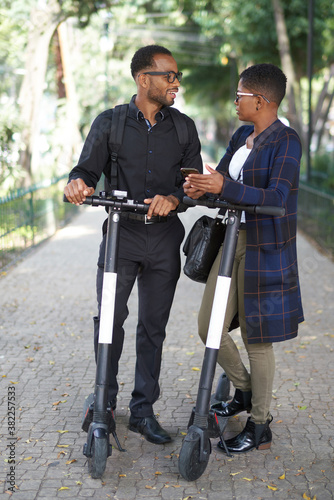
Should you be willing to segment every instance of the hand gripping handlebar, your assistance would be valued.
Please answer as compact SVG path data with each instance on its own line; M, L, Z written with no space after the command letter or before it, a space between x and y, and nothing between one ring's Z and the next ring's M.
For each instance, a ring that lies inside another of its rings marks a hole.
M149 204L139 203L136 201L128 199L125 197L122 199L117 199L114 197L110 197L106 196L102 191L99 196L94 195L92 196L87 196L83 204L94 206L98 206L111 207L116 211L129 211L143 213L147 213L149 208ZM64 194L63 201L65 202L69 202Z

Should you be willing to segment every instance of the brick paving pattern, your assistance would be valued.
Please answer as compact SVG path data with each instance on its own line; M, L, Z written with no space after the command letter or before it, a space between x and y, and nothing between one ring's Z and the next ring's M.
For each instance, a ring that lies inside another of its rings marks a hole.
M19 500L74 498L129 500L144 498L152 500L214 500L307 499L328 500L334 497L333 444L334 420L333 413L334 376L333 351L334 346L333 311L334 264L299 234L298 245L301 284L306 321L302 324L297 339L275 345L276 372L271 410L274 418L272 423L273 441L271 449L228 458L216 448L217 440L212 440L212 452L206 471L196 482L187 482L178 473L178 455L196 397L204 349L197 335L197 314L204 285L194 283L181 274L167 330L161 374L161 397L154 407L160 422L173 438L171 443L161 446L148 443L143 437L128 430L129 402L133 385L135 357L136 290L129 302L130 315L126 323L126 340L121 360L119 377L120 387L116 415L117 433L126 452L121 454L115 447L102 479L93 479L89 476L86 459L82 451L87 436L81 429L83 399L93 391L95 374L92 334L93 327L92 316L96 313L95 280L96 261L104 211L99 208L81 208L78 216L52 238L27 255L23 260L1 277L0 369L1 423L0 448L1 456L0 479L0 498ZM229 436L243 428L248 414L241 414L228 422L227 431ZM200 214L197 208L189 211L181 217L188 229ZM15 429L7 405L15 394ZM243 352L240 335L235 331L235 337ZM222 371L217 367L215 382Z

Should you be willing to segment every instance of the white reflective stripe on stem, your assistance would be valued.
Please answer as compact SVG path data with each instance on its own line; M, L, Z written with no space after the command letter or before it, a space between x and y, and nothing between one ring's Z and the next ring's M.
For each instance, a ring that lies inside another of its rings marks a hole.
M99 338L99 343L111 344L112 340L113 326L115 301L116 287L117 273L104 273L103 280L102 298L101 309L100 321Z
M214 349L219 349L223 326L224 324L225 315L230 286L231 278L223 276L218 276L217 279L214 298L211 315L208 334L207 338L206 347Z

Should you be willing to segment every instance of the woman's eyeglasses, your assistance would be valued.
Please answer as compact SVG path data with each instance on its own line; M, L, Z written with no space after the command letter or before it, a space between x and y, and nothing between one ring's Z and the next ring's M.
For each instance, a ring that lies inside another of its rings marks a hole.
M235 100L235 102L238 102L240 97L244 96L261 97L268 103L270 103L270 102L264 95L252 93L246 93L237 91L235 94L236 95Z

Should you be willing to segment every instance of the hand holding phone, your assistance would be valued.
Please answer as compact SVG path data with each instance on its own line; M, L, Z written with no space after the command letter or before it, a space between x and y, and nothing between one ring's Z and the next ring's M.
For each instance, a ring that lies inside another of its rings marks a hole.
M199 169L194 168L181 168L181 171L185 179L189 174L198 174L201 173L197 170Z

